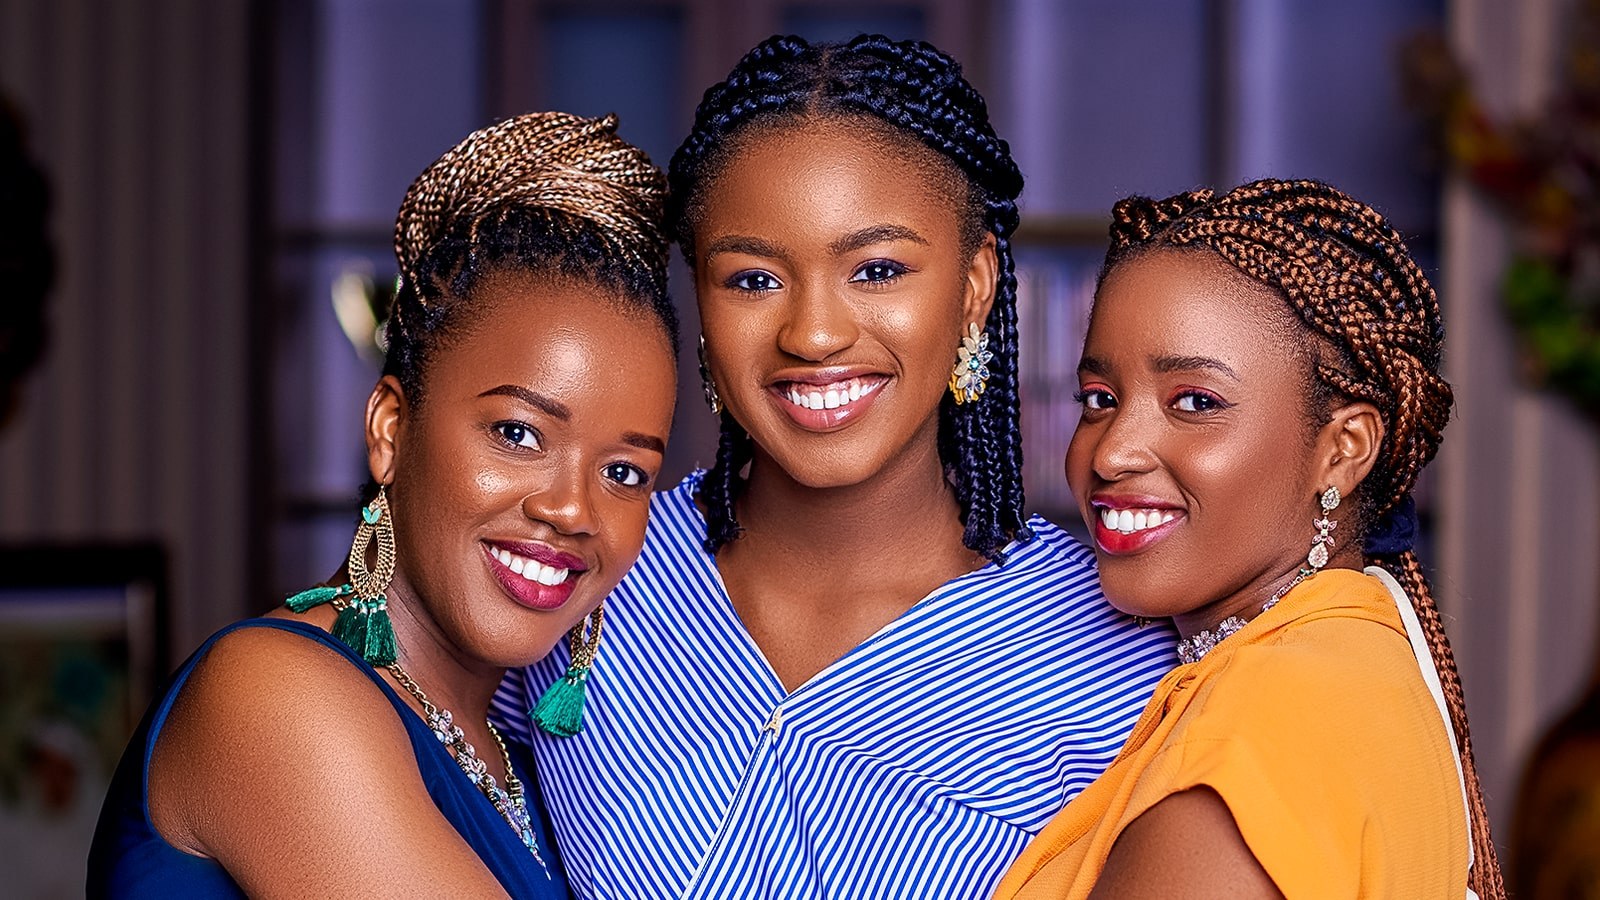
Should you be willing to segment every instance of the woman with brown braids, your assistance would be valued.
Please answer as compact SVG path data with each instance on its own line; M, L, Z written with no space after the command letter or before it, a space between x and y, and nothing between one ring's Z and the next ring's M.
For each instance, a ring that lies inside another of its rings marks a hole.
M267 616L236 623L210 638L182 668L130 743L105 804L89 863L90 897L384 896L566 898L565 878L545 823L532 767L514 758L486 715L504 670L538 660L569 630L592 655L601 602L639 555L675 398L675 317L666 293L666 245L659 228L666 181L645 155L616 136L616 121L547 113L516 117L474 133L423 172L408 191L396 224L395 247L402 283L390 320L385 371L369 396L364 426L370 479L348 564L328 585L304 591Z
M1258 181L1217 197L1203 190L1158 201L1136 196L1118 203L1079 372L1083 415L1067 455L1067 475L1093 535L1104 591L1115 606L1136 616L1172 618L1180 633L1180 664L1163 681L1115 763L1036 837L1002 882L997 897L1462 897L1470 888L1485 898L1504 895L1472 758L1460 682L1437 609L1411 546L1416 520L1410 490L1437 449L1453 396L1439 373L1442 333L1437 297L1393 228L1368 206L1315 181Z

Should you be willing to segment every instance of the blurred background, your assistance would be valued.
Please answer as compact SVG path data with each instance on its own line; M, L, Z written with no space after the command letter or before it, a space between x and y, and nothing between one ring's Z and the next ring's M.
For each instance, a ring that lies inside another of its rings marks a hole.
M1594 406L1558 376L1566 333L1592 338L1593 309L1576 300L1589 257L1548 241L1550 192L1581 213L1600 133L1569 100L1600 83L1588 0L920 0L0 0L0 546L0 870L18 896L81 895L82 855L109 769L155 684L209 632L330 574L347 551L363 468L359 418L378 365L366 293L395 275L389 233L409 180L471 129L532 108L621 115L621 132L665 166L701 95L753 44L775 31L842 40L864 30L929 40L963 61L1027 176L1020 236L1028 480L1031 505L1068 525L1077 520L1060 468L1074 420L1072 377L1110 203L1131 192L1159 195L1269 175L1323 178L1376 205L1399 227L1441 291L1449 333L1448 374L1459 392L1456 418L1422 491L1425 550L1466 684L1480 766L1502 847L1511 843L1520 786L1540 737L1564 722L1532 770L1563 773L1542 825L1600 828L1600 741L1582 723L1600 715L1592 690L1600 615L1600 536ZM674 282L687 334L667 483L711 459L714 432L693 365L697 315L681 271ZM1532 322L1506 315L1515 262L1531 259L1555 280L1555 312ZM1599 836L1577 841L1579 867L1546 896L1583 896L1574 885L1600 886ZM1565 360L1600 378L1600 344L1581 344ZM1570 139L1552 176L1550 117ZM1560 863L1520 854L1524 871L1556 872Z

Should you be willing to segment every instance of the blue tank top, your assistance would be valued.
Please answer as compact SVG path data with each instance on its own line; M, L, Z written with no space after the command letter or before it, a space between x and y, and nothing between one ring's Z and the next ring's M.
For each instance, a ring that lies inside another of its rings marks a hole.
M528 800L541 853L550 865L548 877L487 798L466 777L425 723L372 668L346 645L312 624L285 619L259 618L234 623L213 635L185 662L160 700L149 710L118 765L100 817L89 856L87 895L92 898L244 897L239 886L216 860L194 856L170 845L153 827L147 803L147 778L154 747L175 700L194 668L219 638L241 627L268 627L298 633L341 654L383 690L405 726L426 787L439 810L469 844L512 897L555 900L569 895L528 764L512 763L528 788Z

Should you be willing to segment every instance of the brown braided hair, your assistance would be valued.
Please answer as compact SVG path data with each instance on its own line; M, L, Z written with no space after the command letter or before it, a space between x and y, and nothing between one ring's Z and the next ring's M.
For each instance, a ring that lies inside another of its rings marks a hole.
M1324 183L1308 180L1259 180L1217 196L1204 189L1159 200L1134 196L1114 206L1110 245L1099 280L1118 265L1150 250L1192 248L1214 252L1237 270L1281 294L1313 339L1307 342L1332 349L1331 361L1314 351L1309 374L1314 403L1338 397L1368 402L1379 409L1386 428L1377 461L1358 492L1358 529L1363 532L1406 503L1422 468L1435 456L1454 396L1440 373L1443 330L1438 297L1396 231L1372 208ZM1391 572L1412 598L1436 665L1459 746L1471 821L1474 859L1470 882L1483 900L1498 900L1506 894L1471 747L1461 679L1430 586L1412 549L1366 557Z
M668 247L662 228L667 181L644 152L616 136L616 116L589 119L557 111L520 115L471 134L422 172L406 192L395 223L394 247L401 277L387 329L385 373L395 375L414 404L422 400L422 375L430 352L455 324L478 282L492 273L515 270L582 279L608 289L624 302L650 311L661 323L676 354L678 321L667 292Z

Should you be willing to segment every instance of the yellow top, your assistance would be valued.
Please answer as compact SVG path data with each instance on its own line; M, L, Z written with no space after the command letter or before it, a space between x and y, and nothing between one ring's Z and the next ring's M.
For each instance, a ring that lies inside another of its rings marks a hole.
M1311 577L1195 663L1177 667L1163 679L1116 761L1092 785L1065 807L1027 847L998 886L996 898L1080 898L1089 895L1117 838L1138 816L1169 795L1202 785L1215 790L1227 804L1249 849L1287 897L1462 897L1466 893L1468 842L1463 797L1450 738L1436 703L1426 687L1394 601L1380 580L1352 569L1336 569Z

